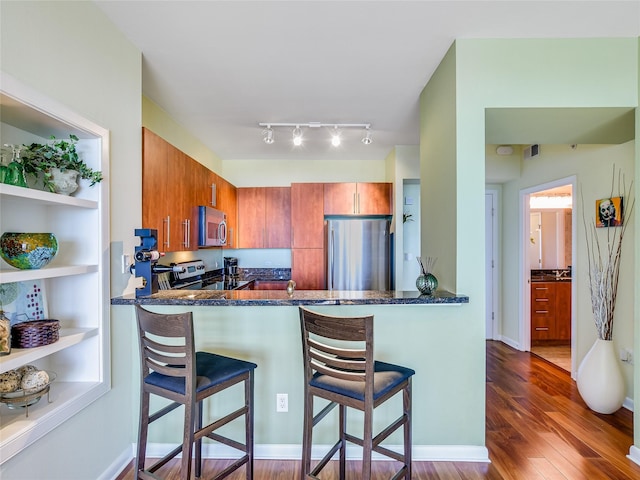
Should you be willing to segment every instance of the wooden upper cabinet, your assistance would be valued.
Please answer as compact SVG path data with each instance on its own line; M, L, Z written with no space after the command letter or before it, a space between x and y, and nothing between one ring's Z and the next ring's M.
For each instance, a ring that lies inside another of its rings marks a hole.
M324 185L324 215L391 215L393 211L392 206L392 183L328 183Z
M158 249L165 252L197 250L197 228L194 207L201 205L212 207L215 201L219 210L223 210L228 216L228 223L235 228L236 215L235 198L235 188L212 171L163 139L147 129L143 127L143 171L142 192L143 228L152 228L158 230ZM224 207L230 210L220 208L220 185L224 183L228 200Z
M291 248L291 187L267 187L265 190L265 202L266 206L265 217L266 244L266 248Z
M197 242L193 234L194 229L192 208L196 203L196 193L193 161L185 153L169 144L168 151L168 166L165 181L165 189L157 192L157 196L166 195L168 203L166 228L168 229L170 242L164 251L184 251L197 249Z
M323 248L324 244L324 184L320 183L294 183L291 187L291 221L292 237L291 248Z
M238 248L290 248L291 243L290 192L290 187L251 187L237 189L238 203Z
M238 206L237 191L236 187L222 177L218 177L217 189L217 208L226 214L227 228L227 245L223 248L237 248L237 235L238 231L237 222L238 217L237 212Z
M357 189L358 213L362 215L390 215L393 213L392 192L392 183L357 183Z
M143 173L142 192L143 228L157 229L158 235L158 250L165 252L191 250L196 248L195 242L191 241L192 234L189 223L191 219L191 202L194 202L192 171L187 164L186 155L163 139L147 129L143 127Z
M164 251L164 243L169 240L164 238L166 233L164 226L167 213L167 195L163 194L166 187L166 182L168 155L168 144L163 139L147 129L143 127L142 158L142 228L157 229L158 233L158 249Z
M264 188L246 188L238 188L237 192L238 210L238 236L237 240L238 248L265 248L265 215Z

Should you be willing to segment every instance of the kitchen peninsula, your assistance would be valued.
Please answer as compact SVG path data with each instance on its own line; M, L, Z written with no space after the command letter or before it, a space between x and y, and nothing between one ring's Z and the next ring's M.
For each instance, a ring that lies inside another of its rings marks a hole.
M335 315L355 316L374 314L376 358L409 366L417 372L413 385L413 402L421 407L414 413L414 445L428 445L434 442L433 434L446 419L448 414L439 413L434 425L434 412L441 411L439 395L434 395L433 384L442 374L442 360L450 357L452 340L447 333L451 329L468 329L471 323L459 320L460 310L469 308L469 297L440 291L430 296L422 296L416 291L371 291L295 290L291 296L284 290L161 290L145 297L126 295L110 300L115 317L128 323L131 333L135 335L135 304L158 313L177 313L189 311L193 313L196 348L250 361L258 365L255 376L256 406L256 448L263 453L267 451L274 458L298 458L295 447L285 447L301 444L303 379L300 339L299 305L305 305L314 310ZM153 444L168 444L179 439L181 425L166 425L149 439ZM288 413L276 413L276 395L288 394ZM469 366L450 361L447 374L461 375ZM396 411L376 411L382 421L393 421ZM332 440L319 435L318 442L329 444ZM486 459L486 451L481 447L477 458ZM399 439L389 438L391 446L401 443Z
M162 290L149 296L137 298L133 295L127 295L111 299L111 305L158 305L169 306L173 305L192 306L288 306L311 305L417 305L444 304L455 305L469 302L468 297L463 295L455 295L445 291L439 291L432 295L421 295L417 292L407 291L348 291L326 290L298 290L289 295L286 290Z

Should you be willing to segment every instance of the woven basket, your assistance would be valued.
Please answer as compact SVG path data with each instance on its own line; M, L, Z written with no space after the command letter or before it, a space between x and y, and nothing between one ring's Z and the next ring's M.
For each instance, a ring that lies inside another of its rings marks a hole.
M60 326L58 320L48 319L47 320L29 321L16 324L11 328L12 348L32 348L47 345L58 341L59 337L59 330Z

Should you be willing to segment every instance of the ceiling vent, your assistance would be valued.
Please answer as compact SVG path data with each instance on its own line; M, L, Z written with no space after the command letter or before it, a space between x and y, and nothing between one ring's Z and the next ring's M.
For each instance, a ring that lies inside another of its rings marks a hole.
M539 144L533 144L523 149L523 159L525 159L526 160L539 155L540 151Z

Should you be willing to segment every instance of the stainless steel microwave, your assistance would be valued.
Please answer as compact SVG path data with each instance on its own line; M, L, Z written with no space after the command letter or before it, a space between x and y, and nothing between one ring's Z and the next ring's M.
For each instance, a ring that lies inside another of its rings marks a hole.
M227 234L226 215L222 212L213 208L205 206L198 206L194 208L198 229L198 247L222 246L226 246Z

